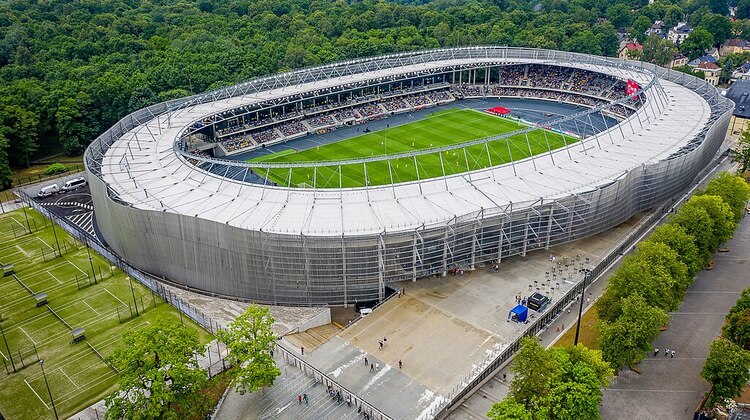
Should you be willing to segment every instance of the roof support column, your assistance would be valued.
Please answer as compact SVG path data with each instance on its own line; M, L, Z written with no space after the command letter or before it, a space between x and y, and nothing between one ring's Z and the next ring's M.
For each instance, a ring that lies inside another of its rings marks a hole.
M347 268L346 247L346 243L344 235L342 233L341 242L342 268L343 297L343 304L344 308L348 308L347 284Z
M384 286L385 288L384 279L385 265L384 258L385 246L383 237L385 233L384 232L378 235L378 278L379 282L378 287L378 300L381 301L384 299Z

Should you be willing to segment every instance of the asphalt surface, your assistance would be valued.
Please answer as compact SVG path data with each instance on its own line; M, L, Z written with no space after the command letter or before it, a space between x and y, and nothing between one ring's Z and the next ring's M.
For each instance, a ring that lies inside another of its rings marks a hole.
M620 373L608 388L604 389L604 395L600 411L604 419L637 418L690 419L710 385L699 376L709 351L708 346L719 334L726 315L739 297L742 290L750 286L750 217L744 217L732 240L726 244L731 248L729 253L718 253L714 256L715 266L714 270L700 272L677 312L671 313L670 327L655 340L654 347L661 350L657 356L650 355L638 366L642 374L627 370ZM664 358L664 348L675 349L675 358Z

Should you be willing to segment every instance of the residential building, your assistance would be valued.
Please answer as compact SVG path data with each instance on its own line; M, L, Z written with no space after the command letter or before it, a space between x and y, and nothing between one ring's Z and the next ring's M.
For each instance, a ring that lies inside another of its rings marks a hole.
M725 43L721 45L719 52L719 56L723 57L733 53L739 53L745 51L750 51L750 42L742 39L738 39L728 39Z
M669 30L667 38L675 44L679 46L689 35L694 29L686 22L679 22L678 25Z
M645 31L645 35L647 36L651 35L655 35L659 36L663 38L666 36L666 27L663 21L659 20L658 20L654 22L654 23L650 28Z
M734 82L740 80L750 80L750 62L745 62L734 70L731 77L731 81Z
M750 80L739 80L730 86L728 90L722 93L725 96L735 102L735 106L733 115L730 121L729 130L730 134L736 135L748 128L750 119Z
M628 42L621 46L618 53L618 57L622 59L627 59L635 57L639 57L643 50L643 46L636 42Z
M697 67L701 64L703 63L707 63L718 64L718 60L712 56L708 55L705 55L690 61L686 65L693 67Z
M719 79L722 69L717 64L709 62L701 62L695 69L704 72L705 80L714 86L717 86L719 83Z
M671 69L677 67L679 67L687 65L688 61L688 57L678 52L674 52L673 55L672 59L668 65L667 67Z

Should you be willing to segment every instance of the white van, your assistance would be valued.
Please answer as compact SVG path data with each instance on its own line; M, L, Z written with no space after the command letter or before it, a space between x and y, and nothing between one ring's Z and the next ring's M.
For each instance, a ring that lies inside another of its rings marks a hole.
M58 184L52 184L42 188L38 194L39 197L46 197L59 193L60 191Z
M67 192L75 190L88 184L85 178L77 178L67 181L62 188L62 192Z

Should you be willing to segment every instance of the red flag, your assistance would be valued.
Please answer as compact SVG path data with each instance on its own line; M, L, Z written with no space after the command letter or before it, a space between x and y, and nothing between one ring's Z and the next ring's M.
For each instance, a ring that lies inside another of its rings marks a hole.
M635 81L631 79L627 79L626 90L626 94L631 96L636 97L641 88L639 84Z

